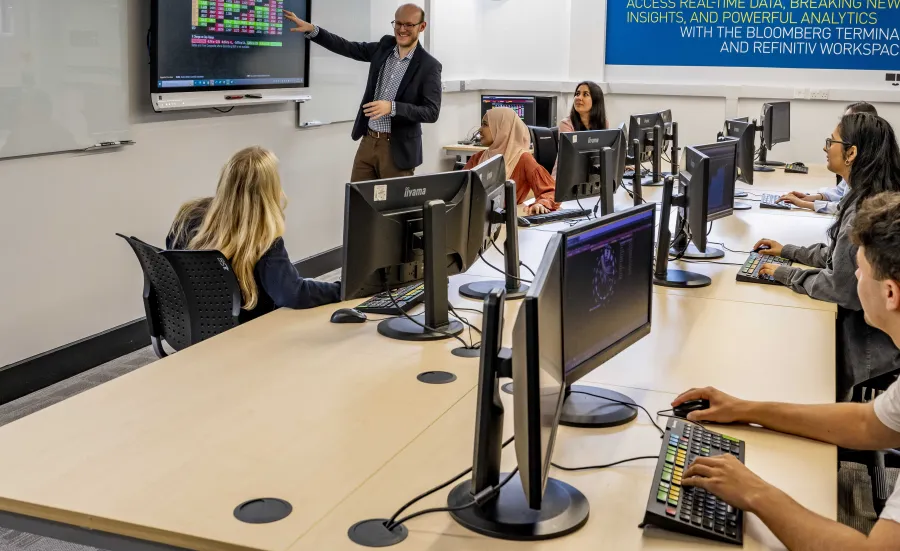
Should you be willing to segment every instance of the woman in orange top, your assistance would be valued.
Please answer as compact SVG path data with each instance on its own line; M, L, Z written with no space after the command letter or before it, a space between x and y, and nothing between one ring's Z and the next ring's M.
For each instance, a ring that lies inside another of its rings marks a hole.
M502 153L505 162L507 179L516 181L517 204L521 204L531 196L535 197L535 202L527 208L527 215L541 214L557 210L560 205L554 201L555 189L555 182L546 169L539 165L530 152L530 134L525 124L512 109L503 107L490 109L483 118L481 128L481 144L488 147L487 151L480 152L471 157L464 169L470 169L479 164L482 159L488 159Z

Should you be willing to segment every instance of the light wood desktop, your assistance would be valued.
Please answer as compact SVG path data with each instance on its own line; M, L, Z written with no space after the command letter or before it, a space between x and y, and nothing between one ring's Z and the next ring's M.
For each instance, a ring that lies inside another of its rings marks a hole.
M591 506L589 522L580 530L562 539L531 543L496 540L479 536L457 525L447 514L428 515L409 521L409 539L394 548L400 550L451 551L583 550L597 549L624 550L689 550L732 547L657 530L641 530L637 525L642 521L657 461L641 460L605 469L571 473L552 468L549 474L576 487L587 496ZM289 551L354 551L361 549L346 538L346 530L359 520L388 517L410 498L450 478L471 465L475 419L475 392L470 392L465 398L319 523ZM760 476L787 492L802 504L828 518L835 518L837 510L836 453L832 446L747 427L714 425L709 428L747 441L746 464ZM609 463L629 457L656 456L659 450L659 434L642 411L631 425L609 429L583 429L560 427L553 460L562 466L571 467ZM747 513L743 550L785 549L758 518ZM668 409L675 395L631 388L605 387L625 393L652 412ZM446 489L416 504L405 513L446 505ZM513 435L511 398L504 393L506 437ZM506 473L515 466L514 445L503 450L503 466Z
M406 500L471 462L473 405L478 361L450 355L457 342L413 343L392 341L378 335L374 324L338 325L327 322L333 310L362 301L304 311L280 310L30 416L0 429L0 519L3 511L191 549L284 551L295 544L305 549L344 549L348 521L391 512ZM652 334L585 378L589 381L667 393L665 397L629 391L652 411L688 386L713 384L748 398L810 402L833 402L835 369L832 347L761 353L760 345L798 333L814 342L834 342L833 312L736 301L725 286L712 298L655 292ZM649 490L651 461L600 473L586 473L568 478L588 494L595 511L585 530L561 541L529 546L533 549L577 547L609 537L617 549L650 547L687 548L713 544L680 537L642 538L637 528ZM829 518L835 518L836 467L833 448L760 432L748 433L748 463ZM612 431L617 441L564 431L556 460L570 466L641 453L656 454L660 441L642 422ZM512 548L509 542L489 542L462 532L443 514L410 524L415 535L401 549L459 550ZM238 503L258 497L280 497L293 503L293 513L282 521L266 525L245 525L231 515ZM467 275L450 278L451 301L458 306L481 309L481 303L460 299L455 291L462 282L499 276L478 263ZM522 232L521 253L536 268L548 233L539 229ZM430 386L417 382L417 373L435 370L451 371L459 378L453 384ZM506 343L520 303L509 300L505 314ZM398 482L389 492L368 493L389 472ZM768 231L779 217L761 215L746 218ZM763 534L750 548L777 546ZM745 537L754 543L761 528L752 524ZM468 319L480 326L479 314Z

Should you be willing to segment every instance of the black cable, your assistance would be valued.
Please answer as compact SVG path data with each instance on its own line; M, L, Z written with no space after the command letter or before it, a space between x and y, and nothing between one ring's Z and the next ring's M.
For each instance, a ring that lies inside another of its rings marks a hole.
M580 198L576 197L576 202L580 210L588 212L588 213L585 217L588 222L591 218L590 213L590 211L586 211L583 207L580 202ZM581 219L575 219L574 223L578 223L576 221Z
M397 302L396 299L391 291L385 273L384 281L385 289L393 305L401 314L404 317L410 321L428 331L444 335L457 340L462 343L463 347L467 349L471 349L469 344L467 343L460 337L441 330L429 327L415 319L402 309Z
M639 460L650 459L658 459L658 456L654 455L655 456L641 456L620 460L612 463L600 465L577 467L567 467L551 462L551 465L556 468L564 471L573 472L588 470L609 468L615 466L625 463Z
M597 214L600 204L602 200L602 196L600 196L597 201L593 209L593 212L594 218L597 218Z
M495 248L500 255L505 257L505 253L498 247L494 238L490 241L492 246ZM530 272L534 278L535 272L526 264L520 260L519 262L519 266L524 268ZM529 283L524 280L519 280L524 282Z
M481 315L484 313L481 311L469 308L456 308L456 310L463 311L465 311L475 313Z
M464 510L472 507L478 504L478 500L474 499L469 503L455 507L447 507L426 509L406 516L396 521L392 524L386 525L386 530L391 531L396 527L415 518L428 514L442 512L454 512ZM509 475L488 493L484 499L488 500L497 495L500 491L518 472L518 465Z
M743 266L743 263L738 263L724 262L709 260L693 260L682 258L677 259L673 258L670 258L670 261L678 261L687 263L706 264L715 264L731 266Z
M647 414L651 422L661 435L665 435L665 431L655 422L654 418L647 409L639 404L621 401L613 398L598 395L588 392L577 390L572 390L571 393L584 394L597 398L606 400L633 408L639 408Z
M533 283L529 280L526 280L507 273L506 271L497 267L493 265L485 259L481 252L479 252L478 255L484 263L493 269L508 277L510 277L520 282L525 283Z
M709 222L706 234L707 238L709 236L712 230L713 224L715 222Z
M730 252L742 254L749 254L752 252L748 251L732 250L725 245L724 242L716 242L708 241L708 243L716 245L720 245L726 250Z
M234 108L234 106L233 106L226 110L216 107L213 107L213 109L222 113L227 113L231 112Z
M527 265L524 263L520 261L520 266L526 269L527 270L531 273L532 277L536 277L536 275L534 271Z
M404 505L393 514L386 524L388 526L395 522L396 518L411 506L425 498L447 487L456 482L473 471L472 467L469 468L447 481L415 497ZM502 444L502 448L504 448L513 441L515 437L513 435Z

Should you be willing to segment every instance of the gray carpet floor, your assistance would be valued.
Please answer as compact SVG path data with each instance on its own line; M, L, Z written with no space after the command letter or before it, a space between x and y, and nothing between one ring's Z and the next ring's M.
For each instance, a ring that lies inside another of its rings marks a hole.
M0 426L9 423L142 367L158 359L149 347L100 366L79 375L0 407ZM864 533L868 533L877 519L872 507L870 482L865 468L857 464L843 463L839 471L839 503L838 520ZM98 551L94 548L76 545L30 534L0 528L0 551ZM896 480L899 471L890 469L891 479ZM329 275L320 279L333 280L334 274Z

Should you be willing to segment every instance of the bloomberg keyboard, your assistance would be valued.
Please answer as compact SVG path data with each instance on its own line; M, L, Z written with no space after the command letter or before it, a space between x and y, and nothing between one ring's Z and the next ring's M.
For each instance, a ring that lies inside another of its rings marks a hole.
M736 278L738 282L743 282L778 285L772 276L759 276L759 270L762 265L768 263L788 266L792 266L792 261L784 258L763 253L751 252L747 260L738 272Z
M538 225L566 220L570 219L585 218L592 214L592 211L584 209L560 209L556 211L548 213L520 217L518 224L521 227L526 227L530 225Z
M734 438L710 431L681 419L669 419L667 426L656 469L642 526L649 525L663 529L727 543L743 545L743 511L732 507L706 491L699 488L681 486L683 473L697 457L713 457L726 454L734 455L743 464L745 460L745 443Z
M779 202L780 196L776 194L762 193L760 203L760 208L765 208L786 210L790 210L794 208L794 205L783 201Z
M417 283L412 285L393 290L394 300L385 292L380 293L370 298L355 308L358 312L387 315L401 315L424 301L424 283Z

